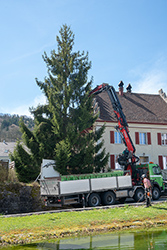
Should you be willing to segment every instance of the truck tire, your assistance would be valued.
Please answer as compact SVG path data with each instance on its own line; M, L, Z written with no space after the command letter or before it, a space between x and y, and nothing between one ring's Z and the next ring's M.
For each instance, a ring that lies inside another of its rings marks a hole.
M115 201L116 197L114 193L110 191L108 191L104 193L102 197L102 204L105 205L114 205L115 203Z
M144 190L141 188L137 188L139 189L136 189L134 196L135 197L133 197L136 202L140 202L144 201L145 197L144 196Z
M158 187L154 187L152 191L152 196L153 200L158 200L161 195L161 193Z
M96 193L93 193L89 196L88 201L88 205L91 207L95 207L99 205L100 205L101 201L101 200L100 196Z

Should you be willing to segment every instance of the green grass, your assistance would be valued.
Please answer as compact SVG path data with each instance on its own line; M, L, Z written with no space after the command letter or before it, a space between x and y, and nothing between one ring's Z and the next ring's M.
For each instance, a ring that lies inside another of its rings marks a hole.
M129 227L134 223L140 222L138 226L144 225L146 222L155 224L154 222L161 224L162 223L167 223L166 213L167 211L167 203L156 204L149 208L142 206L137 207L127 206L119 208L107 209L95 209L87 211L77 212L65 212L48 214L35 215L20 217L6 217L0 216L0 242L8 242L12 243L25 242L32 242L36 240L48 238L59 237L70 234L79 234L94 231L102 230L107 228L108 230L121 229L127 226Z

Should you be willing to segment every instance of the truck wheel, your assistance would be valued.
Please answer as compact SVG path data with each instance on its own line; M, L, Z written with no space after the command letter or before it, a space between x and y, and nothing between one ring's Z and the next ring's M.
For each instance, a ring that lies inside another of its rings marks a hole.
M152 191L152 196L153 200L158 200L161 194L160 190L156 187L154 187Z
M115 200L116 198L114 193L110 191L106 192L105 192L102 197L102 201L103 205L111 205L115 204Z
M144 201L144 197L145 199L144 194L144 190L141 188L137 188L139 189L136 189L134 196L135 197L133 197L136 202L140 202Z
M101 200L100 196L96 193L92 193L89 197L88 201L88 205L91 207L95 207L99 205L100 205L101 201Z

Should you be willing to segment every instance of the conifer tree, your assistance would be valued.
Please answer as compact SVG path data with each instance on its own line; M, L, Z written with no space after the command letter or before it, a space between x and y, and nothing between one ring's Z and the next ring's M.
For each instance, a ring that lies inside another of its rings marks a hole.
M75 174L95 172L99 172L106 164L108 160L108 154L105 154L105 149L102 150L103 142L98 143L105 129L103 125L99 130L94 130L93 126L97 118L93 113L92 102L92 98L89 94L91 90L92 80L88 81L88 72L91 67L91 63L88 59L88 53L80 52L73 52L74 40L74 35L70 28L66 25L63 25L59 31L60 35L57 38L57 52L52 49L50 58L45 52L43 58L46 64L48 72L48 76L42 82L36 79L37 84L47 98L47 104L32 108L31 111L34 116L35 124L35 128L33 132L30 132L22 122L21 127L25 144L31 151L31 159L37 162L40 162L42 158L51 159L55 159L56 163L56 169L62 174Z

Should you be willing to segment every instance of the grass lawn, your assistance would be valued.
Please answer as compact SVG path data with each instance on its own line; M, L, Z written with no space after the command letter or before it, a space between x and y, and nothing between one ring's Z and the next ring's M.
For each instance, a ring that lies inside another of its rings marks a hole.
M75 235L88 234L93 232L104 231L124 230L133 228L150 227L154 227L160 225L167 225L167 202L156 204L155 203L152 207L146 208L143 206L135 207L126 205L125 207L108 209L95 209L86 211L78 212L66 212L26 216L22 217L10 217L0 216L0 244L8 243L13 244L27 243L54 238Z

